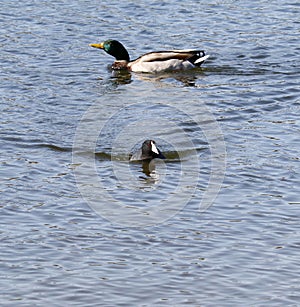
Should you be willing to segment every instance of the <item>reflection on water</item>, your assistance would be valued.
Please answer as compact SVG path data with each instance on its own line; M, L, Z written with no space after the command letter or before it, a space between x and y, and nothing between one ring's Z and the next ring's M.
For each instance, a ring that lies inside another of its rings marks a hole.
M110 68L111 74L111 81L116 85L123 85L130 84L132 81L131 74L129 71L125 70L111 70Z
M111 78L112 82L116 85L128 84L132 82L132 76L136 79L141 81L154 82L159 82L165 80L174 80L180 83L185 86L194 86L197 79L203 76L204 70L201 68L196 68L185 71L169 72L158 73L156 74L144 73L133 73L125 70L123 71L111 71Z
M155 163L152 161L142 161L142 167L143 173L150 177L151 177L150 174L154 175L155 173Z

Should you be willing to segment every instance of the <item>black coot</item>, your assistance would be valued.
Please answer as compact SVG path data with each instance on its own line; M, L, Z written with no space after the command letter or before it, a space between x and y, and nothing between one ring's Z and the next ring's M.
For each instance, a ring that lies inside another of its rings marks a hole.
M135 153L134 153L130 159L130 161L149 160L155 159L156 158L165 159L165 157L157 147L155 141L153 140L147 140L143 142L141 149L140 149Z

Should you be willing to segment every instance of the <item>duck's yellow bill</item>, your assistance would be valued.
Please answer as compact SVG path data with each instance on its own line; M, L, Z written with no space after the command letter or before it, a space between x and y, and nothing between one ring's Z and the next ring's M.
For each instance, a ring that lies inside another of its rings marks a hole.
M104 48L104 44L102 43L98 44L89 44L89 46L96 48L103 49Z

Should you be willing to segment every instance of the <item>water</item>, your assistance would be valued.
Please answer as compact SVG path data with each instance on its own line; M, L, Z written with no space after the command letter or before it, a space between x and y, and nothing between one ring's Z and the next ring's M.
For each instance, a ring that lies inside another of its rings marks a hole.
M138 3L97 1L5 2L1 7L1 159L1 306L136 306L200 306L268 306L297 305L299 301L299 148L299 6L298 2L262 1L253 3L242 1L215 1L208 3L151 1ZM201 68L189 72L157 75L113 74L106 67L114 60L105 53L89 47L89 43L101 41L108 38L118 39L126 45L132 58L149 51L160 49L201 48L212 56ZM153 137L168 158L157 164L149 178L139 163L127 164L129 151L136 149L147 137Z

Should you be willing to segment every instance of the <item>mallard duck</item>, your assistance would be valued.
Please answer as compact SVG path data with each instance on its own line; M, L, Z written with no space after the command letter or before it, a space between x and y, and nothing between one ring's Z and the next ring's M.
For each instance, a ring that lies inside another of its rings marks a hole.
M115 40L107 40L99 44L90 44L91 47L102 49L109 54L115 57L116 61L112 64L112 69L117 70L126 69L130 71L137 72L148 72L152 73L170 70L180 70L187 69L195 67L199 67L209 56L204 54L206 53L202 50L176 50L152 52L144 54L135 60L131 61L128 53L125 47L119 42Z
M144 141L141 148L135 153L131 156L130 161L153 160L152 159L158 158L161 159L165 159L165 157L157 147L155 141L153 140L147 140L145 141Z

